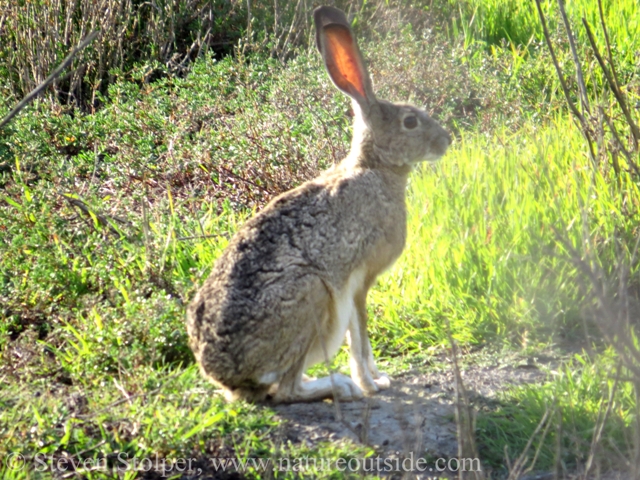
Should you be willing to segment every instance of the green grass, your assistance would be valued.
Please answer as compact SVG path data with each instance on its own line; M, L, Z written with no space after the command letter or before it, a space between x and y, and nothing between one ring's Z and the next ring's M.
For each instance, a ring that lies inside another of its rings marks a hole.
M149 458L169 476L179 474L187 470L209 472L214 471L211 458L223 461L228 458L251 459L245 473L258 477L264 474L268 460L277 464L280 458L360 458L368 453L367 448L339 443L318 445L313 449L288 443L272 413L267 409L244 404L226 404L220 396L211 395L211 387L200 376L194 365L174 372L146 368L135 371L121 371L117 378L105 375L99 385L56 386L54 391L46 382L36 382L12 394L5 390L0 395L0 424L10 429L3 434L2 456L5 460L10 453L22 452L25 464L23 469L0 467L1 478L45 478L54 474L68 474L72 460L79 467L77 472L91 478L136 478L138 471L151 468L143 459ZM321 471L325 478L333 477L338 471L335 467ZM292 473L283 471L277 478L293 478ZM179 459L185 459L189 464L179 463ZM98 467L92 472L90 466ZM81 464L87 465L84 472Z
M625 454L633 443L632 433L637 411L635 391L630 381L615 384L616 370L615 352L609 351L593 360L585 353L575 356L560 368L549 372L549 382L543 385L517 387L503 393L498 407L489 415L480 416L478 427L481 457L491 466L504 468L504 448L512 461L524 451L529 439L534 438L528 453L529 459L533 458L535 450L540 449L535 467L539 471L552 470L557 463L566 473L586 463L591 447L592 439L600 427L605 444L605 455L597 454L596 461L603 470L620 468L621 462L626 462ZM608 408L610 409L604 426L599 424ZM546 414L546 419L538 433L533 434ZM621 378L630 373L622 371Z
M584 151L579 130L568 119L558 119L545 125L529 125L516 132L496 131L490 139L470 134L464 135L435 170L425 167L413 177L409 197L409 236L405 252L388 275L382 278L372 296L377 319L375 329L378 340L394 339L384 347L393 350L398 337L409 352L436 343L447 344L447 326L462 343L472 343L497 338L521 345L550 339L545 335L570 336L582 328L582 302L576 268L558 241L560 234L580 250L585 233L598 247L598 257L603 266L613 266L619 253L615 248L630 249L624 253L630 256L634 238L619 238L621 245L612 240L631 225L623 210L625 201L638 202L638 186L630 180L619 190L612 172L594 172Z
M28 471L8 470L7 454L70 456L105 460L111 469L120 453L139 458L155 453L165 458L231 457L272 459L282 455L324 458L367 456L372 450L347 442L306 447L281 440L281 424L269 409L242 404L225 405L198 373L187 345L183 311L235 230L270 198L311 177L342 157L349 144L348 101L331 87L315 52L302 52L285 65L260 55L217 61L206 55L182 78L169 76L151 83L120 77L101 99L105 106L94 114L73 114L43 99L26 109L0 136L0 475L4 478L33 478ZM638 184L626 175L617 178L606 164L592 168L578 129L565 115L548 59L540 48L532 53L515 42L528 42L535 20L524 3L482 3L471 26L467 13L477 5L470 1L461 6L467 36L445 46L425 32L409 28L362 46L381 97L423 103L459 136L445 158L435 167L424 165L410 178L408 244L397 264L380 278L369 299L372 341L386 371L424 368L424 356L447 346L449 330L463 347L482 346L528 353L586 342L583 330L595 331L584 311L589 308L580 274L560 238L594 259L606 274L613 274L618 261L631 259L637 235ZM545 385L507 390L477 421L482 458L496 470L504 466L504 445L512 459L520 454L550 404L562 422L562 434L555 423L543 441L538 469L552 469L559 442L563 462L571 468L584 462L599 410L609 393L614 352L579 356L550 375ZM621 379L606 432L609 447L631 452L631 422L637 399L626 377ZM622 21L636 7L621 1L620 12L608 9L618 59L624 64L636 44L620 37ZM89 478L114 478L113 471L84 473ZM510 49L499 46L499 35L514 41ZM343 370L347 363L344 351L333 364ZM637 284L637 266L631 265L630 278ZM495 48L473 48L481 39ZM574 18L582 4L568 6ZM340 478L339 472L329 471L321 476ZM629 33L638 25L628 21Z
M496 0L486 1L467 0L449 3L459 13L451 17L450 36L463 42L466 52L460 57L469 64L471 75L481 77L488 90L492 91L491 82L497 76L503 87L497 97L505 110L512 109L515 102L520 108L518 114L500 120L507 125L523 114L536 120L566 111L566 102L546 45L535 2L526 0ZM640 8L636 1L603 1L604 16L616 73L632 104L638 101L637 57L638 45L637 40L640 36ZM599 50L609 68L607 49L597 1L579 0L566 2L566 11L576 43L587 90L592 104L609 105L610 95L606 80L589 46L588 37L582 22L583 16L591 26ZM558 61L570 88L572 101L578 103L575 66L570 51L565 28L556 1L541 1Z
M488 1L466 0L462 2L452 2L462 13L459 28L464 31L467 42L482 41L492 45L498 45L505 40L516 45L526 45L533 41L543 41L544 37L535 2L523 0L492 0ZM623 64L633 66L636 61L634 57L640 28L639 5L633 0L612 1L602 0L604 16L616 60ZM572 24L572 29L579 45L586 45L588 41L582 22L583 17L589 22L600 43L601 52L605 51L604 35L600 30L601 20L597 1L583 0L565 2L566 13ZM541 4L551 31L555 32L562 24L557 3L543 0Z

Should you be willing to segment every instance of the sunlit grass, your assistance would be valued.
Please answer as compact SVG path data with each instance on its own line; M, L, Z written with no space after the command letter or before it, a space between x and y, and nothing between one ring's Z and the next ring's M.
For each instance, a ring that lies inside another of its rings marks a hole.
M629 225L622 211L623 198L609 174L595 173L583 149L580 133L570 120L559 119L544 126L531 125L517 132L502 131L489 138L470 134L463 136L434 169L426 166L412 178L408 200L410 213L407 246L403 255L390 272L382 278L372 295L376 337L385 350L392 351L399 345L408 350L417 350L434 343L446 344L449 325L455 337L464 343L474 343L497 338L525 346L531 341L548 341L555 336L560 338L583 326L580 318L581 298L575 278L577 273L569 257L558 244L560 234L581 250L584 234L595 240L602 265L611 265L615 258L614 236ZM636 186L629 181L630 198L638 198Z
M479 40L492 44L498 44L503 40L514 44L528 45L532 40L543 41L543 36L535 2L526 0L466 0L458 6L463 14L458 27L463 31L468 43ZM602 0L604 17L616 61L632 66L636 63L635 54L640 36L640 6L635 0ZM580 45L586 45L588 41L582 22L583 17L590 23L600 43L601 51L605 51L604 35L600 27L601 22L598 2L594 0L565 1L567 14L572 23L572 27ZM542 0L542 6L552 30L561 24L557 1Z
M634 444L633 433L636 411L636 394L632 383L624 380L628 372L617 370L615 351L610 350L595 358L591 358L585 353L577 355L556 370L549 370L549 382L542 385L527 385L513 388L500 394L498 404L491 413L480 416L478 424L478 433L482 455L487 464L504 468L505 447L512 461L525 449L529 439L534 438L528 453L531 460L536 449L540 449L535 466L537 470L551 470L556 464L566 471L585 464L590 453L595 453L595 462L604 470L619 467ZM592 451L591 446L594 437L599 433L605 445L604 451ZM543 426L533 435L541 421ZM607 421L603 422L608 408Z

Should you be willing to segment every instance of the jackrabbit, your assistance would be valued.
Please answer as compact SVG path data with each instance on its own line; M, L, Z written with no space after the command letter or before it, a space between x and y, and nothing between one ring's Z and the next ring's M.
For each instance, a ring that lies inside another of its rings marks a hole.
M351 151L344 160L315 179L277 197L240 229L215 264L212 272L188 308L187 327L191 347L204 375L222 388L229 400L241 398L251 401L297 402L318 400L335 395L341 400L360 399L390 385L390 379L376 368L367 331L366 295L377 276L394 262L403 250L406 234L405 190L409 173L417 163L442 157L451 142L450 135L422 110L408 104L396 104L376 99L352 30L343 12L332 7L319 7L314 12L317 45L322 55L326 69L336 87L351 98L355 114ZM336 354L346 336L350 349L351 378L337 374L317 380L303 376L307 368Z

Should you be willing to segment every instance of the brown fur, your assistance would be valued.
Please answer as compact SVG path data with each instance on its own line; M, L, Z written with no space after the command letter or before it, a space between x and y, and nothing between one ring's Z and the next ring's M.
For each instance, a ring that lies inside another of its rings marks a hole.
M388 386L388 380L375 366L367 333L366 294L378 275L395 261L404 247L406 232L405 191L408 175L417 162L439 158L451 143L448 134L423 111L416 107L377 100L371 90L370 81L348 23L342 12L331 7L320 7L314 12L319 44L328 71L336 86L353 99L356 116L351 153L345 160L319 177L277 197L240 229L215 264L212 272L188 308L187 327L191 347L204 375L225 389L229 399L263 400L268 397L282 402L318 400L335 394L346 401ZM343 376L304 382L302 375L309 364L333 355L345 336L345 324L351 351L352 380ZM402 121L407 116L416 116L418 126L409 130Z

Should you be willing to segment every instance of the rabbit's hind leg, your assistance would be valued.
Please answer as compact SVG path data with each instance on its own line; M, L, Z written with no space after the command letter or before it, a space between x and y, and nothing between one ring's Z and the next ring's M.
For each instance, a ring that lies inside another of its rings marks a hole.
M314 380L305 382L301 382L297 385L296 392L300 401L312 401L337 396L340 401L352 401L362 399L364 395L361 389L355 384L351 378L341 374L331 374L330 376L324 377Z
M279 383L272 397L273 403L286 403L318 401L327 398L337 397L342 401L351 401L363 398L362 390L355 384L351 378L341 374L333 374L329 376L311 380L303 380L304 361L301 361L297 369L293 369L284 376Z

